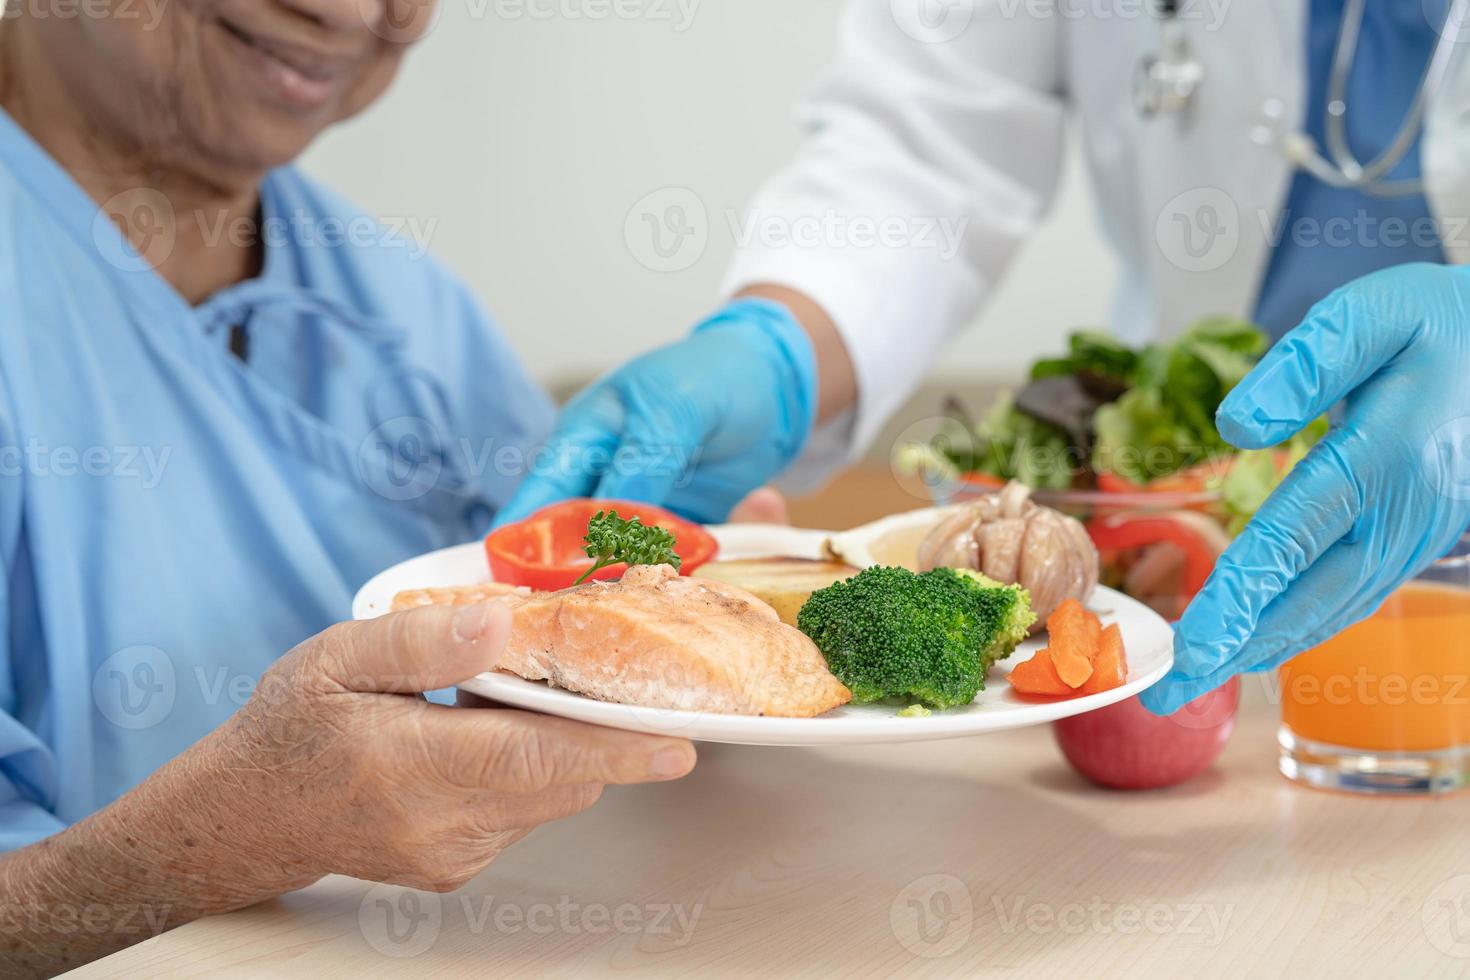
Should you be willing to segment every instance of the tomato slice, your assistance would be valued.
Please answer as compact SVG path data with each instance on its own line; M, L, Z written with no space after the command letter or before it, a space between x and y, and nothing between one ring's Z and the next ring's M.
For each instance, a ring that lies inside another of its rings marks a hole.
M1139 484L1119 474L1106 472L1099 473L1097 480L1098 489L1107 493L1152 493L1197 494L1213 488L1229 469L1233 462L1228 458L1206 462L1167 476L1160 477L1145 484Z
M1158 513L1126 513L1097 517L1087 523L1086 529L1101 553L1116 553L1166 542L1178 547L1184 554L1184 572L1181 586L1182 596L1186 602L1201 590L1213 569L1216 561L1229 542L1228 535L1213 519L1192 510Z
M653 505L616 500L576 499L550 505L520 522L497 529L485 538L485 548L491 573L496 581L548 592L571 587L592 563L583 550L588 523L600 511L614 510L624 518L638 517L645 525L664 527L675 535L675 551L682 560L681 573L688 575L714 558L719 548L715 539L703 527ZM619 563L599 570L591 577L600 581L621 578L627 567Z
M1166 493L1189 494L1215 489L1236 464L1238 456L1228 455L1198 464L1190 468L1140 484L1115 473L1099 473L1097 479L1098 490L1109 493ZM1278 475L1284 475L1293 463L1290 450L1277 450L1274 455Z
M972 471L963 474L960 478L962 483L972 488L984 490L999 490L1004 488L1008 481L1003 478L976 471Z

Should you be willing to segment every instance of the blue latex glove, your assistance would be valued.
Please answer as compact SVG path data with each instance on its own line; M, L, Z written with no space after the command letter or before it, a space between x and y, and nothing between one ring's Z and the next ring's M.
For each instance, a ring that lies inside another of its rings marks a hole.
M564 411L548 446L550 459L542 460L496 519L497 526L520 519L548 504L575 497L621 498L667 506L686 517L706 523L722 522L737 503L794 461L814 426L817 402L816 356L805 332L782 303L745 298L731 303L682 341L637 358L597 382L575 398Z
M1166 715L1239 673L1272 669L1374 612L1395 588L1453 548L1470 523L1470 269L1417 263L1386 269L1344 286L1316 305L1225 400L1216 419L1224 438L1244 450L1272 446L1291 436L1345 398L1344 413L1332 431L1286 479L1228 551L1177 627L1174 670L1142 697L1149 710Z

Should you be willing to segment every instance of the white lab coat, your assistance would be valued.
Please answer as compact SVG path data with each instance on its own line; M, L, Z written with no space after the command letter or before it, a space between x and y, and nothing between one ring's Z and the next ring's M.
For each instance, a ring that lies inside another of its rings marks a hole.
M1280 142L1301 129L1306 111L1305 41L1308 0L1214 1L1223 15L1198 0L1183 0L1179 20L1205 73L1190 114L1142 118L1132 105L1133 79L1139 60L1159 49L1160 29L1143 0L1058 0L1050 15L1039 0L853 0L843 22L838 60L797 111L806 138L797 158L761 188L750 208L763 221L827 221L837 217L911 221L911 240L874 243L829 232L794 243L757 235L738 249L726 286L732 293L748 283L779 283L808 294L834 318L855 361L861 396L856 416L818 442L817 455L833 457L863 448L927 373L944 341L970 322L1048 206L1057 184L1068 110L1075 114L1106 233L1122 260L1113 331L1130 341L1169 336L1203 314L1252 314L1293 173ZM1470 58L1460 53L1428 113L1422 156L1428 197L1452 262L1470 261ZM936 218L967 223L962 249L953 257L925 242L925 225ZM1057 270L1057 289L1066 289L1066 269ZM931 19L913 21L916 7Z

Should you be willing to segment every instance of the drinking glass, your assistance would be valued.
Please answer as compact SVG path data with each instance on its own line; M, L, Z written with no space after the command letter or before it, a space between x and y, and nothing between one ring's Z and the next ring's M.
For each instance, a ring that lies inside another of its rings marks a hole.
M1317 788L1369 794L1423 795L1450 792L1470 786L1470 539L1468 535L1451 554L1393 594L1376 614L1288 663L1280 670L1282 721L1278 736L1280 771L1289 779Z

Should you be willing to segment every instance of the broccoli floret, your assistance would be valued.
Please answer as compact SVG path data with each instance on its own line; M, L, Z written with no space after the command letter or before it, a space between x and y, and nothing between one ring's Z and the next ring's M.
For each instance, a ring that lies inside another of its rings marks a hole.
M912 718L930 717L933 711L921 704L913 704L897 712L897 717Z
M917 574L901 568L876 567L815 593L801 610L797 624L819 647L833 673L852 690L854 703L866 703L899 696L941 709L970 703L984 686L985 675L994 660L1008 656L1035 620L1026 591L1016 586L1001 586L981 576L944 569Z
M1031 607L1029 591L1018 585L1005 585L977 571L966 569L951 570L945 569L978 584L983 603L994 610L998 622L995 637L987 649L991 662L1007 658L1029 634L1038 618Z

